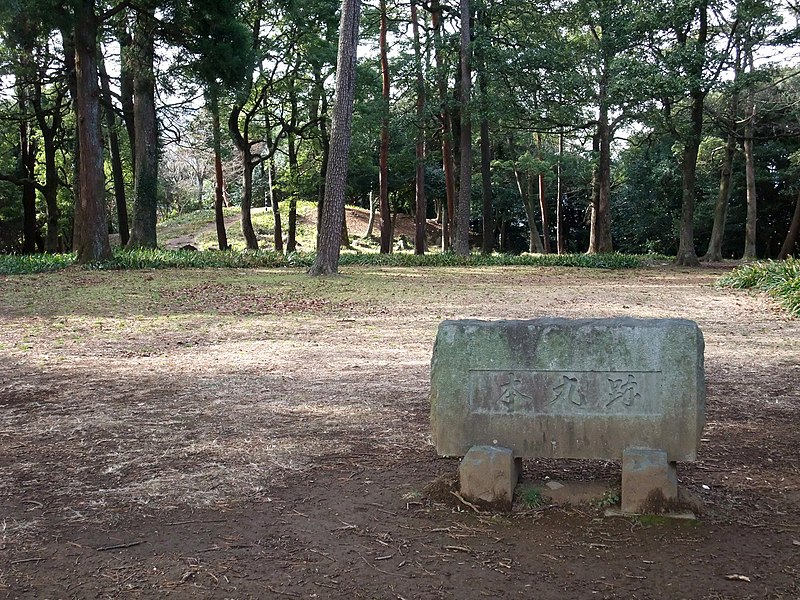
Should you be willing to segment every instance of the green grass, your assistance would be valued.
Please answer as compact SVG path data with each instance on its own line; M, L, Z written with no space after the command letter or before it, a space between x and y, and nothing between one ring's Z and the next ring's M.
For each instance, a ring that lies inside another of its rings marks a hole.
M573 254L569 255L514 255L496 254L488 255L474 254L464 257L449 253L418 255L407 253L397 253L385 255L372 253L342 253L339 266L416 267L473 267L494 266L571 267L606 269L635 268L643 264L645 257L618 254L600 255ZM111 260L87 265L83 268L98 270L125 270L174 268L179 269L228 268L307 268L312 265L315 257L314 253L296 253L286 256L265 250L240 252L211 250L199 251L169 250L130 250L116 249ZM0 256L0 275L19 274L58 270L73 265L76 258L71 253L62 255Z
M784 261L777 261L755 262L738 268L720 279L718 284L723 287L746 289L757 289L767 293L776 299L779 304L793 317L800 317L800 259L790 258Z

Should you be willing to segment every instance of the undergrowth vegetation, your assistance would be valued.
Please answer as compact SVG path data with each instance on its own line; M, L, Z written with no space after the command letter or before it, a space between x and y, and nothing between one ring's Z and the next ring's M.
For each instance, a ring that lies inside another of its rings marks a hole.
M488 255L474 254L464 257L449 253L418 255L407 253L382 254L364 253L341 253L340 266L430 267L491 266L576 267L608 269L631 268L641 266L648 257L618 254L593 255L579 254L557 255L514 255L496 254ZM312 253L294 253L287 256L270 251L221 251L213 250L199 251L147 249L129 251L117 249L110 260L86 265L86 268L97 270L120 270L182 268L282 268L286 267L307 268L311 266L316 256ZM0 275L31 273L57 270L73 265L75 261L74 254L30 256L0 255Z
M720 279L719 284L724 287L746 289L751 288L763 291L774 297L781 306L794 317L800 317L800 259L790 258L784 261L777 261L757 262L742 266Z

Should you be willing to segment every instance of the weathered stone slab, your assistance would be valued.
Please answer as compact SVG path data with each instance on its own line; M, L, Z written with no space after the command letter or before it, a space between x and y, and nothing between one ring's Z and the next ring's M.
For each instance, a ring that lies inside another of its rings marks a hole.
M678 500L677 473L675 463L668 461L666 451L643 448L628 448L623 452L622 469L622 488L621 509L623 513L643 513L662 512Z
M510 509L513 499L513 494L521 473L521 459L515 459L512 451L506 447L487 446L475 446L469 449L459 464L459 473L460 491L463 497L472 501L480 501L493 504L501 508Z
M673 319L587 319L575 320L547 318L523 321L444 321L439 327L431 368L431 417L434 443L441 456L462 456L474 445L498 445L510 448L515 456L567 458L621 458L624 450L630 447L664 449L669 461L694 461L704 421L705 397L702 332L693 321Z

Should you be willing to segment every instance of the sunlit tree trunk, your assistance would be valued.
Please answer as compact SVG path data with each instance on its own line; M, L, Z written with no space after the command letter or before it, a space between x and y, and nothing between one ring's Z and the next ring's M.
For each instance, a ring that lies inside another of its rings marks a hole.
M155 49L155 17L146 10L138 10L134 35L134 54L136 58L134 77L134 105L135 149L134 200L130 237L128 247L156 248L157 243L156 225L158 174L158 128L155 104L155 76L154 71Z
M324 204L319 236L318 251L315 261L309 271L310 276L325 275L338 273L338 268L349 156L355 84L356 56L358 41L360 10L360 0L342 0L335 97L329 159L326 176Z
M442 222L442 251L450 250L453 221L454 209L456 201L455 170L452 148L452 133L450 113L448 106L448 99L447 78L443 56L441 35L442 21L442 10L439 0L432 0L430 4L434 34L436 77L440 105L442 158L446 192L446 203L443 209Z
M127 208L126 193L124 175L118 135L114 112L108 73L106 71L102 57L99 62L100 79L103 97L105 119L108 136L115 198L117 210L118 223L121 246L126 246L129 240L129 230Z
M464 256L470 254L469 237L472 165L472 149L470 107L471 77L471 60L470 19L471 15L470 0L460 0L461 33L460 38L460 70L461 74L460 83L461 87L460 92L461 110L460 121L460 177L458 203L455 212L455 227L453 248L456 254Z
M754 155L754 134L756 114L753 92L751 89L747 94L746 109L746 118L744 129L743 147L745 159L746 191L746 218L744 251L742 258L746 260L756 259L757 213L757 206L755 172ZM752 53L748 58L751 73L753 69Z
M425 232L427 205L425 193L425 129L424 125L425 97L425 84L422 66L422 58L416 0L412 0L411 7L411 15L414 43L414 48L416 79L416 122L415 165L415 254L425 254Z
M798 194L795 205L793 216L790 227L781 249L777 258L782 261L787 258L792 254L797 243L800 232L800 192Z
M389 109L390 85L387 40L388 21L386 4L385 0L380 1L380 31L379 38L382 87L382 112L379 157L379 201L381 218L380 233L380 252L384 254L390 253L392 249L392 230L388 189L389 120Z
M100 107L99 99L100 93L97 77L97 45L98 23L93 0L78 0L74 3L75 17L76 113L80 150L79 172L80 176L80 207L78 212L80 235L77 251L77 261L82 264L110 259L111 255L105 199Z

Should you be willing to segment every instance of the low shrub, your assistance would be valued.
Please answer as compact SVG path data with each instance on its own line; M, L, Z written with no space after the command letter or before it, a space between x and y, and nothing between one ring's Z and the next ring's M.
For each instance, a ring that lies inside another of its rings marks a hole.
M795 317L800 317L800 259L790 258L784 261L771 261L751 263L740 267L720 279L718 284L723 287L746 289L751 288L760 290L769 294L791 315Z

